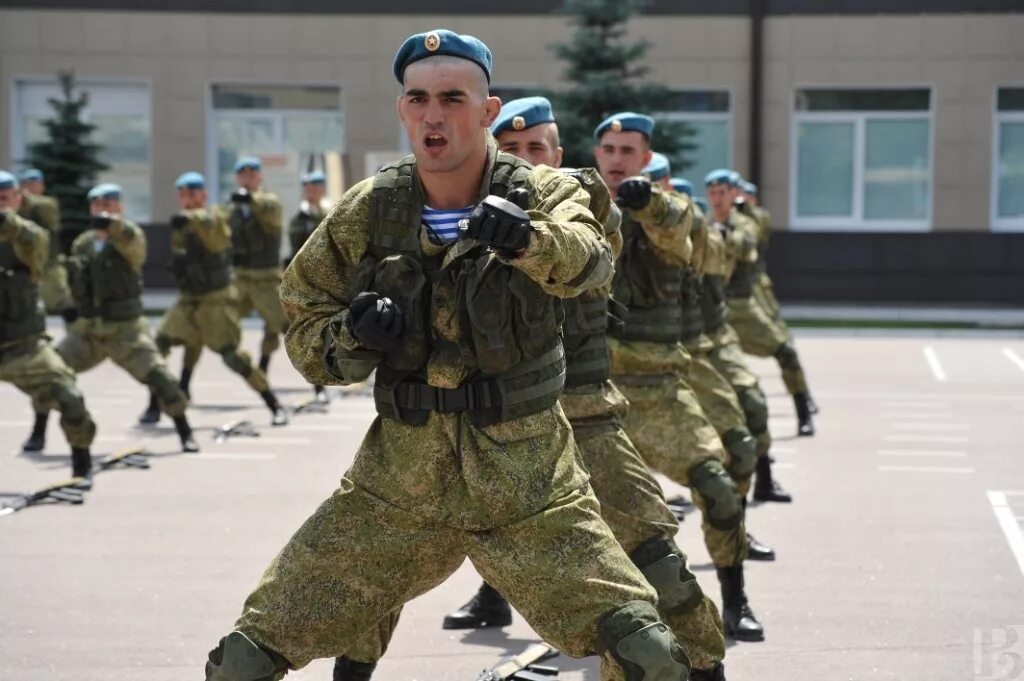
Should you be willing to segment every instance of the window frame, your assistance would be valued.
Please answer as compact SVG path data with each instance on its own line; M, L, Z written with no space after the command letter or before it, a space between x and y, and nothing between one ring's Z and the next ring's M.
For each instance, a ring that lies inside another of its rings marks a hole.
M990 205L990 221L991 231L1009 233L1024 232L1024 216L1005 218L999 216L999 153L1001 142L1001 123L1007 122L1024 124L1024 110L1000 111L998 103L999 90L1024 88L1024 84L1018 83L1003 83L996 86L993 91L992 99L993 122L991 156Z
M727 131L726 148L726 162L724 167L735 168L735 95L733 86L680 87L668 86L671 91L680 93L723 92L728 95L728 107L726 111L722 112L659 111L652 114L655 120L677 121L685 123L690 122L725 122ZM688 178L696 187L703 186L703 177ZM673 171L673 176L679 176L688 175L690 171L680 172Z
M802 85L795 87L790 98L789 201L789 228L795 231L848 232L894 232L919 233L933 231L935 171L935 87L918 83L880 87L876 85ZM901 120L925 120L928 124L928 169L926 215L922 220L874 220L864 218L864 181L866 158L866 130L868 119ZM799 128L801 123L852 123L854 127L854 141L852 215L848 217L838 216L816 216L802 217L798 215L799 179ZM875 110L849 111L801 111L796 108L797 92L807 89L819 89L823 87L852 90L865 89L882 89L895 90L928 88L929 92L929 109L925 111L897 111Z

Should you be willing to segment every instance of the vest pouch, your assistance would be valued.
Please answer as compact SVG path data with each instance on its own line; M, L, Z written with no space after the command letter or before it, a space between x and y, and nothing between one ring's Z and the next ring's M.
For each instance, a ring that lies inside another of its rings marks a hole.
M518 344L513 326L513 298L511 292L512 268L501 263L490 254L463 261L457 285L464 296L463 302L470 324L472 340L479 369L483 374L496 375L509 370L522 360L523 354Z
M406 327L405 337L400 347L386 356L385 363L394 370L408 372L418 369L427 361L430 344L427 336L429 325L429 310L424 299L426 280L420 261L408 255L390 255L378 261L374 270L372 283L367 289L392 299L404 314Z

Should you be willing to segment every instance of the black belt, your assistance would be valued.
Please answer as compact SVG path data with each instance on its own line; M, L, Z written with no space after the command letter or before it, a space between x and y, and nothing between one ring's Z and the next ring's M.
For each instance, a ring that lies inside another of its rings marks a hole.
M468 383L454 389L439 388L422 383L402 381L394 389L394 405L400 409L415 410L426 410L447 413L490 410L501 405L502 401L499 388L495 381L479 381Z

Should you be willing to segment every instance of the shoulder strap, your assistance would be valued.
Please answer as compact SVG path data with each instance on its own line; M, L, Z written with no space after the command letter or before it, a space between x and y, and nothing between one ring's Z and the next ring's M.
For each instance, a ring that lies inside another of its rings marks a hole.
M418 199L414 181L415 159L410 155L395 163L384 166L374 177L370 200L369 231L370 248L379 255L398 252L413 254L419 254L419 241L418 234L421 220L422 204Z

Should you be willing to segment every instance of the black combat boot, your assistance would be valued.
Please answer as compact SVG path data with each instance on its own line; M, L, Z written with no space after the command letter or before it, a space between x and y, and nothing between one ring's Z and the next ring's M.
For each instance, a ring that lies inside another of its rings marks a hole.
M775 561L776 555L773 549L761 543L752 534L747 533L746 537L747 545L747 560L762 561L768 562Z
M756 474L753 492L753 499L762 502L777 502L788 503L792 501L792 495L785 491L773 477L771 466L772 461L769 456L760 456L757 461L756 468Z
M258 366L265 375L268 371L270 359L270 355L265 355L265 354L260 357Z
M200 449L196 441L191 427L186 416L182 415L173 419L176 430L181 442L183 452L190 453L198 453Z
M720 581L723 601L722 616L725 635L738 641L764 641L764 630L749 606L744 587L743 564L737 566L717 568L717 574Z
M75 486L81 489L88 490L92 488L92 458L89 448L72 447L71 457L72 461L72 477L83 479Z
M289 421L288 414L280 404L272 391L268 390L260 393L265 403L272 413L272 426L278 426L288 425Z
M315 385L314 387L315 399L317 403L325 405L330 403L330 399L325 389L324 386L320 385Z
M803 393L793 394L794 402L798 420L798 436L813 436L815 432L809 405L809 399L807 395Z
M42 451L45 447L45 438L48 420L48 411L36 414L33 429L29 437L23 445L23 451L28 452L37 452Z
M358 662L345 657L339 657L335 659L333 675L333 681L370 681L372 674L376 667L376 663L368 663Z
M807 397L808 407L811 414L816 416L819 412L819 408L812 396L808 392Z
M191 399L190 388L190 384L192 376L192 368L188 366L183 366L181 372L179 383L180 388L185 394L188 399Z
M156 393L151 390L149 403L146 409L140 416L138 420L140 424L147 425L155 424L159 422L161 415L161 411Z
M512 614L510 606L503 596L485 582L471 600L455 612L445 616L443 623L443 629L472 629L490 627L500 627L509 626L512 622Z
M718 663L714 668L707 670L692 669L689 674L689 681L726 681L723 663Z

